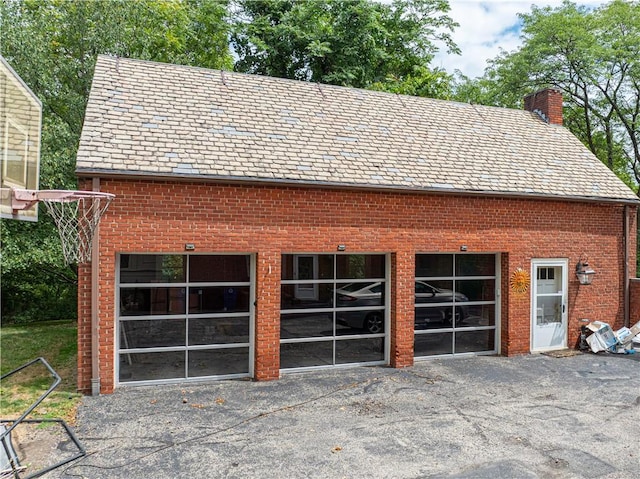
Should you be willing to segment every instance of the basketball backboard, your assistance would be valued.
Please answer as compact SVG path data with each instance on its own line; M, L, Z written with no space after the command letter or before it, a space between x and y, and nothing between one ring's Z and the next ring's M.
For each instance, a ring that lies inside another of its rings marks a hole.
M10 66L2 56L0 56L0 217L28 221L37 221L37 204L27 209L16 211L12 209L11 188L37 190L39 186L39 176L42 104L35 95Z

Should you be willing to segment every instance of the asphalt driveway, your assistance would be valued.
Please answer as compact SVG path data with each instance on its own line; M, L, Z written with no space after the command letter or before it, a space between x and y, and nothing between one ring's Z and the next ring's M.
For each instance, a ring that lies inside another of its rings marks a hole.
M122 388L112 395L85 398L79 410L76 433L90 453L84 458L51 473L46 477L65 478L518 478L627 478L640 476L640 358L631 356L580 354L564 357L535 355L511 358L479 357L422 362L403 370L377 367L319 371L287 375L274 382L223 381L194 385Z

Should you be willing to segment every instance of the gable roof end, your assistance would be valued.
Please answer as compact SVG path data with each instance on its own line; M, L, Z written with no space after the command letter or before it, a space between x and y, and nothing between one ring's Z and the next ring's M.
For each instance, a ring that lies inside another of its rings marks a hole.
M554 197L601 201L638 202L636 195L563 127L543 122L531 112L453 102L190 67L100 56L97 62L77 158L78 176L115 176L186 179L191 180L257 182L473 194Z

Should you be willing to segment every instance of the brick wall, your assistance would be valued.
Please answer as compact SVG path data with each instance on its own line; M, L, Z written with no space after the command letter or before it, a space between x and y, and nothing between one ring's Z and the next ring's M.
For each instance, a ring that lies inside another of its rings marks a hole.
M632 278L630 281L630 327L640 321L640 278Z
M509 276L518 266L529 271L531 258L567 258L569 263L569 345L574 346L578 339L579 317L603 320L620 327L623 321L623 207L615 205L520 199L472 197L292 187L221 185L181 182L101 179L101 189L117 195L100 225L100 367L103 392L111 392L114 382L116 253L184 253L184 243L194 243L197 253L257 253L256 296L255 379L275 379L279 374L280 255L284 252L334 253L338 244L346 245L346 253L392 253L391 288L391 363L395 368L413 364L413 281L415 254L419 252L459 252L462 244L470 252L500 253L502 281L501 310L501 354L511 355L527 353L530 348L530 293L512 293L509 288ZM83 266L79 270L79 339L78 372L79 390L90 390L91 364L90 321L90 268ZM588 255L590 264L597 272L593 286L579 286L572 269L582 254ZM631 276L635 276L635 235L631 235L632 267ZM631 231L635 231L635 208L632 209Z

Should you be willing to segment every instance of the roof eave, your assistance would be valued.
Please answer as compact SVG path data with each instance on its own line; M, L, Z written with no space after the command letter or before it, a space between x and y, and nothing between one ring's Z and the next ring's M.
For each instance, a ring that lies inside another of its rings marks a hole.
M254 178L230 176L217 176L173 173L155 172L124 172L119 170L78 168L76 172L77 176L83 178L91 178L95 177L134 180L172 181L191 182L199 182L229 184L291 186L305 187L376 191L433 194L438 194L508 198L554 200L562 200L579 202L640 205L640 199L620 198L579 195L558 195L536 192L524 192L462 189L438 187L424 187L393 185L365 184L340 182L300 180L275 178Z

